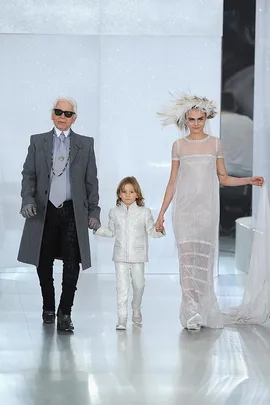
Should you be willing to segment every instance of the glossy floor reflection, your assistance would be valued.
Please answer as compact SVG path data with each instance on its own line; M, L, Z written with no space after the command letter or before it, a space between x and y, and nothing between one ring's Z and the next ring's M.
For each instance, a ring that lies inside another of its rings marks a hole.
M115 331L115 285L113 275L96 275L86 272L81 275L73 315L75 330L74 335L59 334L52 325L43 326L41 322L39 288L35 273L31 270L22 268L0 271L0 392L1 404L8 405L104 405L151 404L178 405L186 403L190 405L270 405L270 326L245 326L220 330L205 330L190 333L182 329L178 320L179 288L177 275L147 275L143 314L143 327L136 327L129 322L127 332ZM216 285L221 304L236 303L242 292L244 276L226 274L226 260ZM59 295L60 274L55 277Z

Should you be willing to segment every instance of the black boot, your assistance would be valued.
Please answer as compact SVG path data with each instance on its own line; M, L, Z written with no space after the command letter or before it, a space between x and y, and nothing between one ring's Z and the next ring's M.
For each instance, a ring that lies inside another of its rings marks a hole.
M70 315L63 314L61 309L58 309L57 314L57 329L61 331L70 332L71 332L74 330L74 326L72 322L71 317Z
M51 324L55 323L55 313L54 311L44 310L43 309L42 316L43 322L47 324Z

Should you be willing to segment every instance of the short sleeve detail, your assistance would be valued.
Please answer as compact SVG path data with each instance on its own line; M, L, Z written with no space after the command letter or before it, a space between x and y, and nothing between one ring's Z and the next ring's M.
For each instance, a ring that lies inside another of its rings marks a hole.
M179 140L178 140L174 142L172 148L172 160L174 160L179 161L180 159L180 155Z
M223 153L222 144L219 138L216 138L216 152L217 158L222 159L224 158Z

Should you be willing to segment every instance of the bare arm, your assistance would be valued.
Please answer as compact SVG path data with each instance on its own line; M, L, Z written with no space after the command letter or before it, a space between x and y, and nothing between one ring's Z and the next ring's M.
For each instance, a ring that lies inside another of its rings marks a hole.
M158 218L156 222L156 231L159 232L163 232L164 230L163 224L164 220L164 215L168 208L173 198L175 185L176 178L180 163L179 160L172 160L172 163L170 176L168 184L166 188L166 189L163 201Z
M160 211L159 215L164 215L168 208L172 200L174 192L175 183L180 163L178 160L172 160L171 171L169 180L166 189L162 205Z
M220 184L224 186L241 186L250 184L251 185L262 186L264 179L261 177L246 177L240 178L229 176L226 170L225 164L223 158L218 158L217 161L217 173Z

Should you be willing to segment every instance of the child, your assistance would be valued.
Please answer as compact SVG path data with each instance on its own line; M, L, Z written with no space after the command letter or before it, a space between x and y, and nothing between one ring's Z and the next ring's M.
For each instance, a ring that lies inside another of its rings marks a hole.
M140 310L145 283L144 274L144 263L148 261L148 235L156 238L164 236L165 232L161 233L156 231L154 221L150 209L144 207L144 199L138 181L133 177L126 177L120 183L117 189L117 196L116 207L110 210L108 228L101 226L94 234L106 237L115 237L113 260L115 264L117 283L117 302L118 322L116 326L116 330L125 330L127 321L127 302L131 276L133 291L133 299L132 303L133 313L132 321L137 324L142 322L141 310Z

